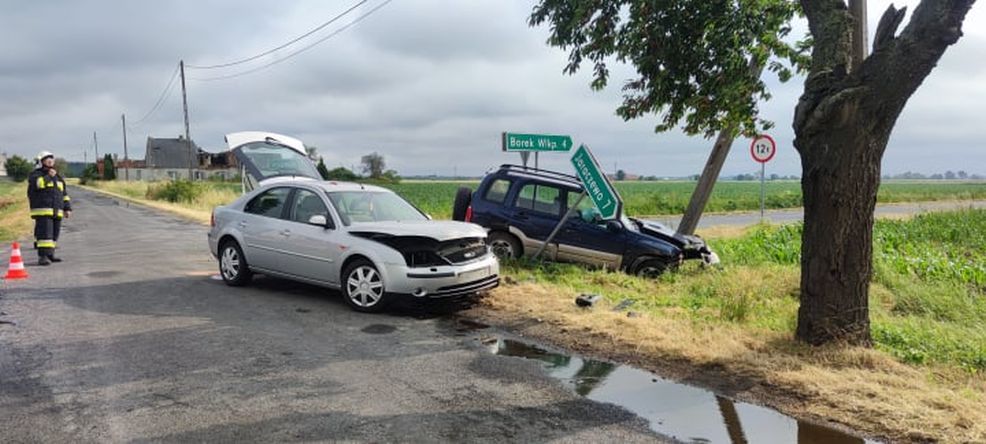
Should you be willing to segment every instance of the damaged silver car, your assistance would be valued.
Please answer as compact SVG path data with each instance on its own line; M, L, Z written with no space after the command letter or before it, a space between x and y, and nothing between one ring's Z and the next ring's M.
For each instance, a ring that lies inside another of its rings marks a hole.
M378 186L320 180L300 141L276 134L251 132L227 135L227 142L241 164L246 194L232 203L214 210L208 239L211 252L219 261L220 275L229 286L247 285L253 273L261 273L339 289L347 303L356 311L379 312L397 295L407 295L420 298L437 298L473 294L491 289L499 285L499 264L486 243L486 231L476 224L448 221L435 221L390 190Z

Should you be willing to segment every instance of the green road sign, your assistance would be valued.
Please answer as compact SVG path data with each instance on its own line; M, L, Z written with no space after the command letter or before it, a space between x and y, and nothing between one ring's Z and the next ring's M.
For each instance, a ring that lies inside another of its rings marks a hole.
M502 136L503 144L503 151L520 151L549 152L553 151L558 152L565 152L570 151L573 145L571 137L566 135L551 135L510 133L504 132Z
M573 154L571 160L577 176L582 182L587 194L600 212L603 219L610 220L618 217L622 208L622 201L599 166L597 162L586 145L580 145Z

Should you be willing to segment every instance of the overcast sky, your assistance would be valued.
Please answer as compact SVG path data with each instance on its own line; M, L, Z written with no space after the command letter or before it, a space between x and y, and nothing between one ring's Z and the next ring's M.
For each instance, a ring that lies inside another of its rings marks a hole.
M593 93L586 73L567 77L562 72L568 54L545 44L547 29L527 27L532 1L474 0L394 0L358 24L283 62L240 77L208 81L202 79L239 74L279 59L331 33L382 2L374 0L303 41L253 62L222 69L187 69L191 138L209 151L225 150L224 133L247 130L266 130L291 135L318 147L329 167L358 165L360 156L376 150L402 175L478 175L498 163L519 162L517 154L500 152L501 131L568 134L591 147L606 170L615 167L637 175L682 176L700 173L713 141L676 133L654 134L654 117L625 122L613 113L620 102L619 86L630 74L626 67L614 66L610 89ZM123 153L120 114L135 123L151 110L182 57L190 65L212 65L250 57L295 38L354 5L356 1L324 1L14 1L0 1L0 151L32 157L38 150L49 149L71 160L82 160L85 149L92 160L92 132L98 132L100 153ZM940 64L909 102L897 125L884 160L884 173L959 171L986 174L986 116L986 5L975 5L964 25L965 36L947 51ZM802 78L782 85L768 75L775 99L762 106L764 116L778 124L771 132L780 149L767 173L800 174L800 163L793 148L791 122ZM129 129L130 157L143 159L146 137L174 137L183 133L180 88L174 87L155 114ZM723 174L749 173L759 169L749 157L749 140L737 140ZM542 166L570 170L564 154L542 155ZM870 34L888 1L869 1Z

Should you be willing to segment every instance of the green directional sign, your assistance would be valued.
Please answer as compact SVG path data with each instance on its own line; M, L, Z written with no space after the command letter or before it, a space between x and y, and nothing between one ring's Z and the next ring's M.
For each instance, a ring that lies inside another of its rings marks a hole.
M566 135L522 134L503 132L503 151L514 152L534 151L535 152L565 152L570 151L573 145L571 137Z
M601 214L602 218L606 220L617 219L622 209L622 200L602 171L594 157L585 145L580 145L573 154L571 160L576 172L577 177L581 180L587 194Z

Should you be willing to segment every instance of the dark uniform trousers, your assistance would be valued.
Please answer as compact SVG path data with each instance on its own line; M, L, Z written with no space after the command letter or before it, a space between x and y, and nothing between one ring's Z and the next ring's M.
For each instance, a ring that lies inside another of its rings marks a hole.
M39 257L53 257L60 233L62 219L65 211L71 211L70 198L67 193L64 179L57 175L53 176L49 175L47 168L42 167L33 171L29 177L28 194L31 209L30 213L35 222L35 244Z

